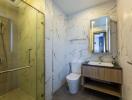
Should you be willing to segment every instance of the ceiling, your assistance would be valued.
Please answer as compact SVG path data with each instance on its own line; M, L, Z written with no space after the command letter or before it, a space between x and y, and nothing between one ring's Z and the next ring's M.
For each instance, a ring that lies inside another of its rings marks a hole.
M0 0L0 1L9 5L18 6L18 4L22 1L20 0Z
M85 9L90 8L97 5L110 1L112 0L54 0L54 2L58 7L59 5L59 9L60 7L64 13L68 15L70 15L76 13Z

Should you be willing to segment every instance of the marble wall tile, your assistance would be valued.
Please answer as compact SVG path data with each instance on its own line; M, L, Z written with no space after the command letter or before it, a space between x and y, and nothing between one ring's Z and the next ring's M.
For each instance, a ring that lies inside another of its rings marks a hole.
M131 77L132 69L132 65L131 65L126 62L132 62L132 48L131 44L132 38L131 40L132 35L131 33L132 27L131 29L132 23L132 1L130 0L118 0L118 26L119 24L118 31L119 31L118 35L119 41L118 39L119 45L119 51L120 55L119 56L119 60L120 64L123 69L123 100L130 100L132 97L132 81Z
M9 4L4 0L0 0L0 6L1 4L0 9L0 16L1 16L12 19L14 21L15 21L17 14L17 9Z
M90 21L91 19L95 19L102 16L110 16L112 20L117 20L117 14L116 7L117 9L116 3L115 1L112 1L105 3L89 9L87 9L76 14L69 16L67 19L68 24L67 29L67 41L68 47L66 47L71 49L68 49L68 57L67 57L69 61L70 62L79 60L84 61L89 60L93 60L98 61L98 56L101 56L96 54L91 54L90 49L89 42L90 36L89 38L90 30ZM113 55L103 55L103 57L104 61L108 62L112 60L111 57Z
M47 96L47 100L51 100L52 94L52 92L55 92L57 90L64 84L65 80L65 75L66 77L68 70L67 72L66 58L65 60L66 54L66 49L67 49L65 44L66 42L66 24L67 24L65 20L66 20L66 16L64 14L56 5L53 1L54 0L46 0L46 29L46 48L46 86L49 86L53 88L51 89L49 89L46 87ZM51 97L48 97L49 96Z
M46 78L45 83L46 81L46 100L51 100L52 96L52 92L54 93L55 91L61 87L66 80L65 79L65 78L69 71L69 66L68 64L73 61L82 61L90 59L97 60L99 55L93 55L88 51L89 49L89 44L88 46L89 38L89 28L90 20L101 16L105 16L107 15L111 16L112 19L117 20L116 9L116 4L115 2L111 2L100 5L96 7L79 12L76 14L69 16L65 16L65 15L61 10L61 9L57 7L53 0L46 0L46 41ZM105 55L104 59L107 61L111 61L111 55ZM49 89L47 87L51 87L53 88Z
M43 100L44 98L44 69L45 65L44 56L44 48L45 50L44 41L44 30L45 16L34 9L24 4L22 5L24 6L20 6L19 8L18 31L19 29L18 34L19 32L18 39L18 47L19 65L23 66L25 65L29 65L29 49L31 49L31 62L30 64L32 67L26 70L21 71L18 73L19 77L19 85L24 91L38 100ZM35 3L37 1L33 0L32 2L27 2L29 3L34 6L36 6L33 4L36 4L38 7L38 3ZM43 12L43 9L40 10ZM42 6L40 5L39 5L40 7ZM30 29L29 27L30 25Z
M24 6L19 8L18 21L18 35L19 33L18 38L18 65L20 66L24 66L29 65L29 49L31 49L31 64L32 68L26 69L18 72L18 77L19 75L18 81L19 79L19 85L23 91L24 91L28 94L32 95L35 99L36 95L36 11L33 9L24 4ZM32 14L32 18L31 16ZM29 27L30 25L30 29ZM24 16L21 16L22 15Z
M16 64L17 64L16 59L17 59L16 55L17 55L16 43L14 43L13 49L14 49L11 53L10 48L10 22L12 22L15 27L17 22L16 19L15 21L16 17L18 11L15 9L16 8L8 4L3 0L1 0L0 3L0 17L1 15L0 19L3 24L2 32L0 36L0 57L2 60L2 62L0 64L0 71L9 70L7 69L15 68L15 66L12 66ZM0 95L2 95L7 92L13 89L17 88L18 84L17 83L17 77L15 72L13 73L6 73L0 74ZM14 32L14 42L16 39L16 30L17 29L13 28ZM2 39L3 36L3 41Z
M45 83L44 85L45 77L45 16L43 14L39 13L37 13L37 31L36 35L37 33L36 37L37 47L36 46L37 50L37 56L36 54L37 58L36 56L37 62L37 70L36 68L37 72L36 74L37 76L37 81L36 79L37 83L37 100L44 100L45 92L44 93L45 85L44 87Z
M52 100L52 95L53 87L52 89L53 85L52 76L53 76L52 72L53 58L52 60L53 48L52 50L53 46L52 43L53 43L52 39L53 29L53 10L52 5L53 5L51 0L46 0L46 8L45 23L45 65L46 63L45 72L45 94L46 98L44 99L48 100Z

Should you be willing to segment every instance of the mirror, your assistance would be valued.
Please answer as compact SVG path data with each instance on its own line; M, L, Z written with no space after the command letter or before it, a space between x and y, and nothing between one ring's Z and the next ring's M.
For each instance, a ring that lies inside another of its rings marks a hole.
M93 44L94 48L93 46L93 52L97 53L102 52L100 53L106 52L106 41L105 43L106 39L106 32L101 32L97 33L94 33L93 37L94 35L93 40Z
M115 26L116 28L116 24L110 24L113 22L111 21L109 16L105 16L103 17L99 17L101 18L94 19L90 21L90 31L92 32L90 32L91 48L92 53L110 53L112 50L112 39L116 37L112 37L112 33L113 34L111 30L112 30L111 27L112 29L111 25L115 25L114 28ZM116 35L116 32L115 33Z

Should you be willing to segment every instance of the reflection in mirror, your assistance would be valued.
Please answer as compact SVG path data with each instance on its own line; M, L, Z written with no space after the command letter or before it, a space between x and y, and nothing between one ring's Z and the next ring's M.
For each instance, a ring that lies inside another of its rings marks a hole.
M101 53L106 52L106 42L105 44L106 38L106 32L100 32L98 33L94 33L94 42L93 40L94 44L93 42L94 45L93 52L98 53L99 52L103 52Z
M105 16L95 19L91 20L90 25L91 30L90 39L91 43L90 41L91 45L90 43L91 47L91 51L94 53L111 53L113 48L116 48L114 47L113 47L113 42L115 42L114 45L115 43L116 45L116 41L113 41L116 39L116 35L115 36L114 38L113 35L114 34L116 34L116 32L116 30L114 30L114 33L113 30L110 28L115 27L115 29L116 29L116 24L112 24L114 21L111 20L109 16Z

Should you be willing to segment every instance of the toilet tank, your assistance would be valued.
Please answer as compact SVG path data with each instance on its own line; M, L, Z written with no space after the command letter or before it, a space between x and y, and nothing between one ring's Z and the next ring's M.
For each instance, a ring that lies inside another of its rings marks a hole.
M81 74L81 67L82 61L73 61L71 64L72 73L74 73Z

